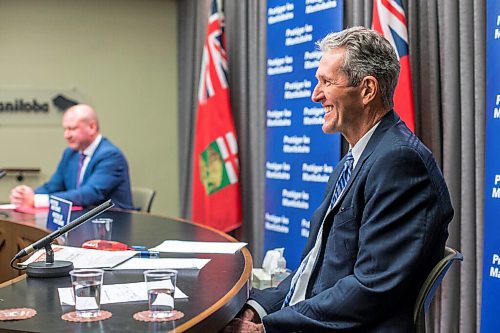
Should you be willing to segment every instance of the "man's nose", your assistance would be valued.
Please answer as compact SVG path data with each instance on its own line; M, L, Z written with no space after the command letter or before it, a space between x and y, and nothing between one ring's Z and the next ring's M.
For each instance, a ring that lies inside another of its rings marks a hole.
M312 94L311 98L313 102L320 102L323 100L324 96L323 92L322 91L319 86L319 84L317 84L314 89Z

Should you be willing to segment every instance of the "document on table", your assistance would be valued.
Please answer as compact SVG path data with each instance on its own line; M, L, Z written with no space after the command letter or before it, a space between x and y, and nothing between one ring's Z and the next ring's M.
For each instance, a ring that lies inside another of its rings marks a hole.
M128 270L161 269L200 269L204 267L211 259L181 258L132 258L112 268L112 270Z
M12 204L0 204L0 209L7 210L12 210L16 209L16 205Z
M128 259L132 258L136 253L136 251L106 251L65 246L53 245L52 246L54 253L54 260L72 261L75 269L88 268L110 268L115 266ZM36 252L27 260L20 265L26 265L35 261L45 261L45 248Z
M241 242L209 242L187 241L171 240L167 240L159 245L148 250L153 251L165 252L180 253L207 253L234 254L243 247L247 245L247 243Z
M147 288L145 282L139 282L135 283L117 284L107 285L103 285L101 291L101 304L123 303L127 302L144 301L148 300ZM65 288L58 288L58 292L61 305L75 305L73 289L74 288L69 287ZM186 299L189 297L177 287L174 294L174 299Z

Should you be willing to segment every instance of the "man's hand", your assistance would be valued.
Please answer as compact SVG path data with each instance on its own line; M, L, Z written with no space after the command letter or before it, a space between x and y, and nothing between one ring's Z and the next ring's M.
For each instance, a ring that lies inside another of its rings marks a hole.
M254 309L248 306L245 306L236 317L244 321L249 321L255 323L261 323L261 319Z
M224 329L222 332L225 333L263 333L264 329L263 324L260 324L254 323L250 321L243 320L239 318L234 318Z
M17 186L11 190L10 198L10 202L18 207L23 206L27 206L32 207L34 204L34 191L28 186L24 185L20 185L18 186Z
M246 305L235 318L224 328L223 333L261 333L265 332L261 319L254 309Z

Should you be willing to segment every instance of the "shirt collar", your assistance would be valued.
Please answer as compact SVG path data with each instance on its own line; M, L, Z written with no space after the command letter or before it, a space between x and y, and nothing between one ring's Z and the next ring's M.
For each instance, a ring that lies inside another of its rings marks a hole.
M353 147L350 146L351 151L354 159L352 168L354 169L366 146L371 137L376 129L380 123L380 121L379 121L366 133L363 136Z
M94 153L100 143L102 139L102 135L100 133L93 142L85 149L80 153L82 153L86 155L86 157L91 158Z

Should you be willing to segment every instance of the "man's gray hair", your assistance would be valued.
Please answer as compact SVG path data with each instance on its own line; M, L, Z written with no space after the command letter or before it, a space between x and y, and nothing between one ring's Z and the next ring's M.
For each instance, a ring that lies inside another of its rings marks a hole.
M336 49L345 49L345 56L344 63L341 70L348 77L349 85L353 86L357 86L365 76L374 76L378 81L380 88L382 100L385 106L391 108L393 107L393 95L398 79L400 68L399 60L393 47L385 38L376 31L359 26L346 29L342 31L329 34L315 44L323 52L327 52Z

